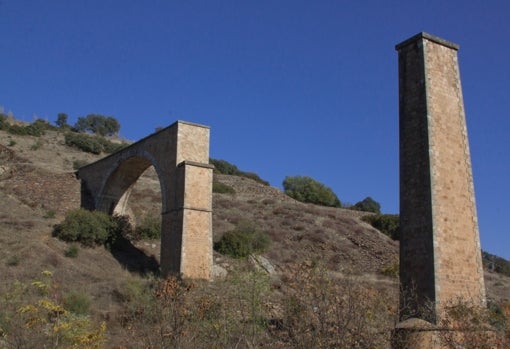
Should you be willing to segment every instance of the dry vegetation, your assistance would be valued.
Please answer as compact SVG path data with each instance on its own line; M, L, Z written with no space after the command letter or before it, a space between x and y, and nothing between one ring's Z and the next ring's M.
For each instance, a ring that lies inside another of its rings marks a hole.
M91 325L89 333L95 335L95 344L82 342L78 347L143 348L389 348L391 330L395 324L398 299L398 280L391 274L398 262L398 244L362 221L360 212L300 203L286 196L279 190L242 177L215 175L215 180L233 189L234 193L213 195L214 241L246 221L269 235L272 243L264 255L277 270L274 274L259 273L246 259L235 259L215 253L215 264L228 272L227 276L211 282L181 282L175 279L159 280L152 272L159 257L159 240L145 240L129 243L124 251L112 253L102 247L88 248L65 243L52 237L52 227L62 220L66 212L79 206L80 186L73 173L73 164L93 161L99 157L65 147L63 135L49 130L44 137L16 136L0 131L0 270L3 279L0 290L0 348L31 348L35 340L56 347L65 347L77 339L65 331L64 321L71 321L63 310L42 308L40 304L51 304L84 316ZM131 210L137 222L147 216L158 215L161 208L158 179L150 168L136 185L131 194ZM510 295L510 278L494 273L485 273L488 294L507 311ZM32 290L32 282L41 280L42 271L50 271L52 276L49 291L43 293ZM27 313L20 314L19 309L33 304L40 311L37 325L27 327ZM42 336L49 330L45 325L60 329L51 336ZM106 327L101 333L102 322Z

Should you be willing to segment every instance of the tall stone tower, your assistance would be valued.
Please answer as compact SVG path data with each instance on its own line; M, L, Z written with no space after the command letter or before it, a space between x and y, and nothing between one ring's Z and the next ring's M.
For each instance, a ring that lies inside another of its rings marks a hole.
M400 240L401 320L414 316L437 324L441 321L441 309L450 302L460 299L477 304L485 305L485 290L470 156L457 54L458 45L425 33L420 33L396 46L399 60L400 186L400 217L401 223Z

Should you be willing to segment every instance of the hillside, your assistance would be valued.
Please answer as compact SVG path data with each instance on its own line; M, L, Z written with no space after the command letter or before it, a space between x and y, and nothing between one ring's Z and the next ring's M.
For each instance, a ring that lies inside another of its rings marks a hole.
M146 347L148 342L142 342L143 335L134 330L133 319L126 320L126 309L144 296L132 290L141 285L156 282L151 273L157 266L160 245L158 240L130 241L124 251L109 251L103 247L89 248L79 247L76 257L65 257L71 246L51 236L53 226L61 221L67 211L78 208L80 201L80 182L75 178L73 165L99 159L101 155L88 154L65 145L63 135L56 131L48 131L41 137L19 136L0 131L0 250L0 272L3 277L0 293L7 296L16 282L27 284L40 279L42 270L51 270L61 296L75 292L90 300L89 313L93 321L106 323L106 347L128 348ZM371 331L388 332L394 323L398 298L398 280L391 274L398 262L398 244L360 219L363 213L344 209L322 207L295 201L276 188L263 185L247 178L215 174L214 180L234 189L234 194L213 194L213 216L214 240L218 241L223 234L243 224L248 224L266 233L271 239L271 246L263 255L277 271L268 276L267 289L261 299L260 311L271 326L264 330L250 324L253 336L240 342L239 347L249 347L255 343L259 347L295 347L294 339L299 337L299 322L291 331L285 323L289 298L310 289L349 293L353 291L365 300L357 299L359 307L365 306L368 299L384 309ZM190 293L190 300L214 299L220 304L230 304L232 309L244 306L246 299L239 300L243 292L253 292L258 281L242 279L255 268L246 260L229 258L215 252L215 267L217 272L227 274L210 283L198 283ZM159 182L150 168L137 183L131 194L130 207L137 222L148 216L158 216L161 208ZM487 271L485 276L488 295L500 304L510 299L510 277ZM235 346L219 334L215 340L219 347ZM374 347L388 347L387 336L382 336ZM341 302L338 293L326 297L333 297L330 304ZM327 275L314 273L310 270L325 270ZM253 285L246 291L246 283ZM238 333L246 333L236 327Z

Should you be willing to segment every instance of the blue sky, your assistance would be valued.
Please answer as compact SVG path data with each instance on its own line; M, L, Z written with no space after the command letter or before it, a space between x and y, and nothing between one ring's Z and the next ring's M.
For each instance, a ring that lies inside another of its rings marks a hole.
M31 122L35 116L54 122L59 111L67 113L72 124L80 116L95 113L116 117L122 126L120 135L130 140L137 140L178 119L211 125L211 156L232 162L243 170L255 172L278 188L286 175L308 175L330 186L343 202L355 203L369 195L380 202L385 213L398 213L398 85L396 44L422 30L460 44L459 57L471 150L482 245L485 250L510 259L510 238L506 211L510 194L510 125L509 70L510 3L506 1L327 1L274 0L242 1L98 0L80 1L58 0L0 0L0 105L20 119Z

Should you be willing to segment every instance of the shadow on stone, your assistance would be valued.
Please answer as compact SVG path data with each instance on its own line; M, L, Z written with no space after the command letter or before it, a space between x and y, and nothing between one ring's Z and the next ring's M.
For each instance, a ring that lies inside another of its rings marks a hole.
M144 275L151 274L158 275L160 265L154 256L149 256L132 244L129 240L124 237L118 237L112 245L110 251L114 257L122 265L131 272L135 272Z

